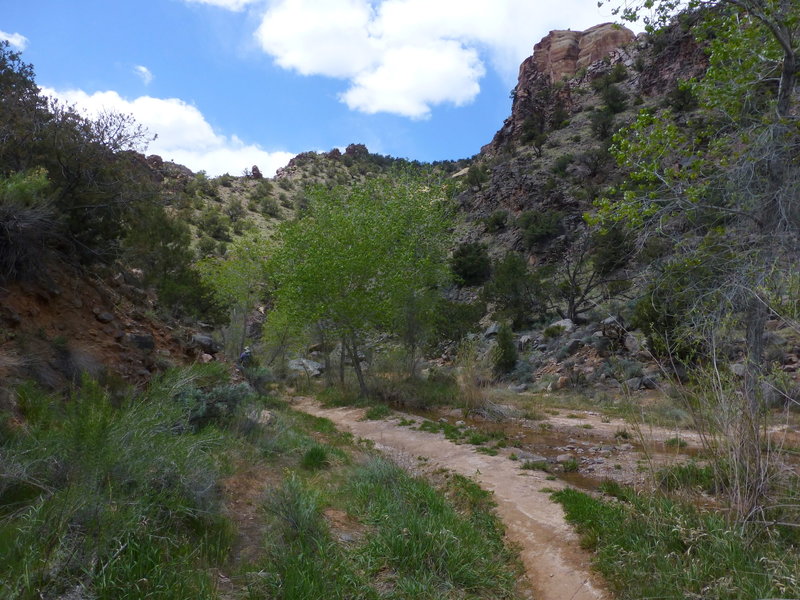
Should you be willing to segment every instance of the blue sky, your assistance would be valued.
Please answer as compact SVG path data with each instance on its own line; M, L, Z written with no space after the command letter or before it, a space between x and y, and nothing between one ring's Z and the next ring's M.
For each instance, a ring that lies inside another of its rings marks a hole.
M8 39L35 68L38 84L47 92L90 112L109 109L132 114L158 137L147 150L212 175L228 172L238 174L255 163L269 175L295 153L365 143L371 151L425 161L468 157L480 151L510 113L509 93L515 84L518 65L550 29L582 29L612 19L609 8L598 9L594 0L183 0L0 0L0 39Z

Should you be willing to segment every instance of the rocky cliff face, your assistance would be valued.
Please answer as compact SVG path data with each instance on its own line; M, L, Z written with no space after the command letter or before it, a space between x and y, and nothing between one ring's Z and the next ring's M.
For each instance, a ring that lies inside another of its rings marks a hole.
M534 46L533 53L520 66L518 82L512 93L513 100L511 113L491 142L480 150L484 156L495 156L507 150L524 136L526 120L535 115L540 129L547 130L557 129L561 123L581 109L581 101L575 99L576 92L586 94L586 87L593 80L609 72L615 65L622 64L627 72L627 88L634 95L644 97L662 96L674 89L679 81L702 76L709 64L705 51L686 28L676 25L652 37L642 34L638 37L626 28L607 23L595 26L583 32L565 31L552 31Z
M579 70L587 68L593 63L608 56L612 50L625 46L635 39L633 32L626 28L610 23L605 23L593 27L583 32L555 30L534 46L533 56L528 68L532 66L541 74L547 77L551 83L573 77Z
M483 154L495 155L521 134L525 119L532 115L541 115L543 128L552 127L557 120L561 120L575 108L572 98L573 85L561 85L562 80L577 84L593 78L608 70L611 65L621 62L629 66L633 64L632 54L624 48L636 39L632 31L614 24L600 24L583 32L563 31L552 31L534 46L533 54L522 63L520 67L518 83L513 92L512 113L490 143L482 148Z

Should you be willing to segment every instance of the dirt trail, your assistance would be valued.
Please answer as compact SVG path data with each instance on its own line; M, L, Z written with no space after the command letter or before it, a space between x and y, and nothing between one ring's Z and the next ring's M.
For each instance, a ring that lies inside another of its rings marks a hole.
M385 451L403 464L418 465L421 456L431 468L443 467L460 474L474 478L485 489L493 491L498 505L498 513L506 525L508 538L521 547L521 557L532 586L536 600L595 600L609 597L595 576L589 572L589 555L579 547L578 537L565 521L562 509L541 488L560 489L566 485L559 481L546 481L544 472L520 470L519 465L504 456L490 456L477 453L474 446L454 444L440 435L399 426L396 420L362 421L364 409L344 408L325 409L310 397L293 399L293 408L331 420L339 427L361 438L372 440L378 449Z

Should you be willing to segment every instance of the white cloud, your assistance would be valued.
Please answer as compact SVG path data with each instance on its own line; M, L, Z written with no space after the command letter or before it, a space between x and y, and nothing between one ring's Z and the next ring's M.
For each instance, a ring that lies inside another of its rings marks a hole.
M27 47L29 40L24 36L18 33L9 33L0 30L0 41L8 41L10 45L20 51L24 51Z
M186 2L210 5L237 12L243 10L248 5L259 0L185 0Z
M269 9L256 33L257 39L265 51L274 56L278 65L288 69L294 69L304 75L322 75L334 77L350 78L373 66L379 59L378 40L371 38L368 31L373 15L369 3L363 0L280 0Z
M123 99L115 90L88 94L81 90L58 91L43 87L43 93L73 105L91 117L108 111L130 114L150 132L158 136L146 151L187 166L195 171L203 170L213 177L227 172L236 175L256 164L266 176L271 176L277 168L285 165L294 154L287 152L269 152L254 144L247 144L234 135L228 136L216 133L200 111L195 107L177 98L164 99L144 96L131 100Z
M135 74L142 80L145 85L149 85L152 81L154 76L150 70L146 67L142 65L136 65L133 69Z
M484 74L484 68L475 50L466 48L456 41L440 40L427 45L405 46L387 50L376 68L363 72L354 78L350 89L341 96L349 107L367 113L388 112L415 118L427 117L430 111L430 106L447 102L460 106L469 103L480 91L478 81Z
M557 3L531 0L272 0L255 35L262 49L273 57L279 66L307 75L320 75L348 80L351 86L340 98L352 108L368 113L389 112L416 118L428 116L432 106L449 103L459 106L471 102L480 91L479 83L486 71L484 60L488 60L510 86L514 84L520 62L531 54L533 45L551 29L571 28L582 30L612 17L598 11L595 0L561 0Z

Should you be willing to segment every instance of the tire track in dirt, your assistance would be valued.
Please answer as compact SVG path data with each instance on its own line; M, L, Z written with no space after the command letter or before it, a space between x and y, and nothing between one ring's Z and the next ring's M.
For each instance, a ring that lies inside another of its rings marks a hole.
M536 600L607 600L611 596L602 589L602 582L590 570L589 554L580 548L578 537L566 522L560 505L554 503L542 488L561 489L566 485L559 481L547 481L544 473L537 471L521 471L518 464L501 455L491 456L477 453L472 445L457 445L440 435L399 426L395 420L363 421L364 410L352 408L324 408L312 398L299 397L290 402L293 408L320 417L328 418L340 428L358 437L373 441L378 449L387 453L401 464L419 468L419 456L427 459L427 467L444 468L475 479L482 487L493 492L498 506L497 511L505 524L509 540L517 545Z

